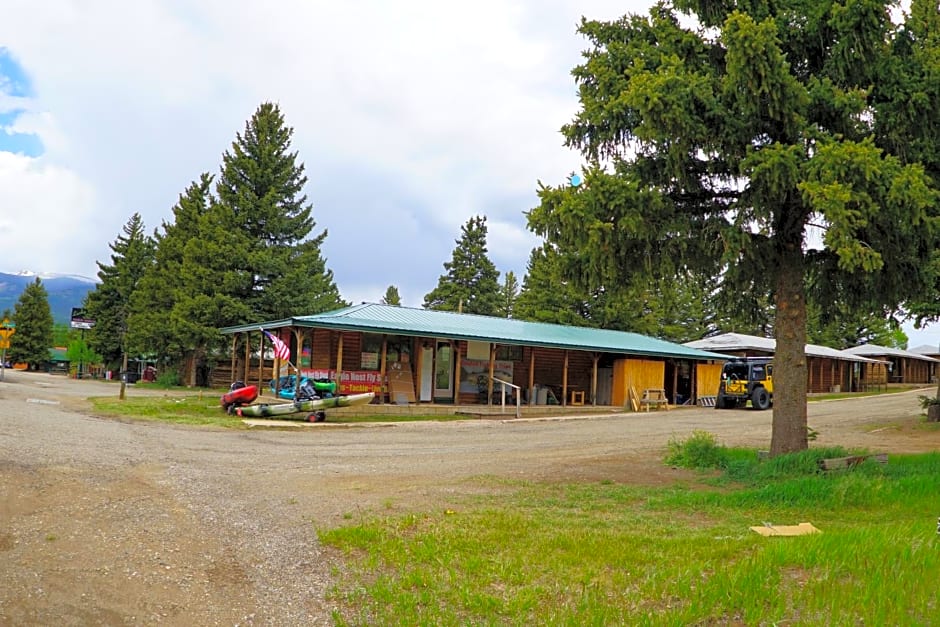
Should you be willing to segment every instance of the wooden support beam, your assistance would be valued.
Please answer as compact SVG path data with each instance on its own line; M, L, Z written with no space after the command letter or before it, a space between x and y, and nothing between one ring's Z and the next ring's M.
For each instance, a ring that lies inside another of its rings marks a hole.
M598 364L600 356L598 353L592 353L592 372L591 391L590 395L591 399L591 404L595 406L597 405L597 390L598 368Z
M232 338L233 336L231 351L231 364L230 371L232 378L232 383L236 378L237 380L236 365L237 338L238 334L233 332Z
M562 392L562 397L561 402L562 406L567 406L568 388L568 380L569 358L569 352L566 348L564 352L564 365L563 369Z
M862 455L837 458L823 459L819 460L818 465L821 470L826 471L851 468L862 463L867 460L871 459L881 464L886 464L888 460L888 456L885 452L880 454Z
M493 378L495 373L495 367L496 343L490 343L489 373L487 391L487 405L492 405L492 399L494 384Z
M303 340L304 334L302 330L292 327L291 329L295 339L296 351L294 355L295 373L295 390L294 397L295 399L299 398L301 378L301 372L300 368L303 351Z
M387 374L387 335L383 335L381 350L380 373L380 383L382 392L382 396L380 400L381 404L386 402L385 395L387 391L386 372ZM419 359L420 357L420 351L419 353Z
M242 379L246 385L250 384L250 332L245 332L245 362L244 371ZM261 394L261 390L259 388L259 395Z
M264 333L260 331L259 352L259 358L258 379L257 384L259 392L263 387L263 376L264 354Z
M343 332L339 330L339 335L336 366L336 393L338 397L340 395L340 391L342 376L343 348Z
M456 405L460 404L460 366L461 352L459 342L455 340L453 345L454 349L454 361L452 364L454 386L453 399L453 403Z
M536 402L534 385L535 355L535 347L529 347L530 353L528 382L529 396L529 405L535 405Z

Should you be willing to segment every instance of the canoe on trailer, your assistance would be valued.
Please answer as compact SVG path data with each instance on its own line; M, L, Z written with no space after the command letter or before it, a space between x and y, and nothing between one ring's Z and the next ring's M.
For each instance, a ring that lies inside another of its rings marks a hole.
M359 405L370 403L376 394L366 393L319 399L299 401L290 403L264 404L249 405L241 407L236 410L238 415L242 417L269 417L287 415L297 413L313 413L333 408Z

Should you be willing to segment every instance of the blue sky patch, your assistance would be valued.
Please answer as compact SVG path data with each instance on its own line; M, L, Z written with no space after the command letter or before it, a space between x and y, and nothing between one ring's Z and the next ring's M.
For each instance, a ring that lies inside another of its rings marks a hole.
M15 122L18 116L26 111L23 109L14 109L7 111L0 111L0 151L21 154L31 157L37 157L44 152L42 143L38 135L25 133L11 133L10 128ZM17 98L30 98L34 97L34 91L30 80L26 73L7 48L0 47L0 90L3 94Z
M30 157L37 157L42 155L44 151L42 143L38 136L34 134L9 134L0 127L0 152L18 153Z
M32 84L26 73L10 52L8 48L0 47L0 89L6 94L11 96L29 98L35 96Z

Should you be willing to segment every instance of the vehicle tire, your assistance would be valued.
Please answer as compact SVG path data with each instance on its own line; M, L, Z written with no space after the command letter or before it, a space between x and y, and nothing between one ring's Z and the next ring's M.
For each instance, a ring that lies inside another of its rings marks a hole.
M315 421L318 422L324 422L326 419L326 413L323 411L317 411L315 415L316 417Z
M717 409L725 409L726 407L726 400L724 396L720 395L719 394L716 398L715 407Z
M770 406L770 396L766 389L762 387L759 387L754 390L751 398L752 408L756 410L767 410Z

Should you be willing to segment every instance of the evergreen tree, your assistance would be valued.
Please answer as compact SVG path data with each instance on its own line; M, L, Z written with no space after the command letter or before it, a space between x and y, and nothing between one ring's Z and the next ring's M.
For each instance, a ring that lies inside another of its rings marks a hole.
M514 308L515 302L519 294L519 283L513 271L509 271L505 274L503 283L500 287L499 298L499 306L496 314L501 317L510 318L514 318Z
M381 302L386 305L401 306L401 300L399 292L397 286L391 284L387 289L385 294Z
M131 311L130 305L141 278L154 262L155 246L154 239L145 234L143 220L136 212L123 227L122 232L109 246L111 250L111 265L97 261L99 282L95 290L88 293L84 305L86 315L95 320L95 326L91 329L86 338L92 349L101 356L108 368L117 370L127 348L128 322ZM154 302L154 308L160 304Z
M485 315L497 315L499 310L499 272L487 255L487 229L485 216L476 216L471 218L461 228L462 236L456 242L451 261L444 263L446 274L439 277L439 281L437 287L425 295L423 307L427 309L464 312Z
M882 312L872 313L850 310L836 305L825 310L813 301L808 304L808 316L807 333L809 342L838 349L844 349L864 344L872 344L901 349L905 349L909 340L892 312Z
M579 275L588 286L617 285L640 270L658 279L687 270L696 275L721 277L724 292L775 304L776 367L771 453L775 455L807 448L806 397L807 282L822 307L838 302L865 310L893 309L917 295L934 295L940 273L937 196L930 173L935 172L937 126L917 113L921 128L910 123L912 108L934 112L940 103L936 87L938 43L929 26L938 24L936 3L914 0L904 23L893 23L885 0L856 0L849 9L837 0L797 0L787 3L728 3L679 0L657 3L647 17L631 16L609 23L583 21L580 28L591 44L575 74L582 108L563 130L568 145L579 149L587 160L583 185L540 188L540 206L529 213L530 228L580 261ZM810 224L823 227L822 248L807 245L806 234ZM678 12L693 14L697 27L686 27Z
M517 319L538 322L552 323L573 326L594 326L591 321L587 299L583 291L576 288L571 280L563 277L557 252L555 248L548 243L540 247L532 249L520 292L514 303L514 315Z
M663 279L652 281L639 275L628 283L611 288L603 286L590 290L577 280L570 278L578 263L578 256L563 254L550 244L532 250L522 290L515 302L515 316L521 319L577 326L586 326L638 333L677 342L691 341L715 332L716 321L710 307L709 279L685 274L670 280Z
M197 367L213 349L219 348L224 340L218 333L218 327L239 323L250 315L247 306L225 294L226 286L240 281L240 275L230 270L232 264L244 254L233 244L236 237L220 226L224 218L211 195L212 176L204 173L186 189L173 209L173 222L162 224L162 231L154 236L157 244L155 262L141 280L132 300L129 344L137 351L157 354L161 357L164 371L178 371L183 384L194 386Z
M227 252L228 268L218 268L224 275L224 293L245 307L223 312L243 319L225 321L229 323L242 323L260 319L280 319L296 315L314 314L346 305L342 299L320 250L328 231L309 237L316 224L311 214L312 208L302 190L307 181L302 163L297 163L297 152L289 152L293 129L287 126L277 105L264 102L246 124L244 132L237 135L230 151L225 152L216 190L221 221L211 227L223 230L231 240Z
M8 355L11 362L27 363L31 369L36 370L50 361L49 349L53 347L53 319L46 290L38 276L33 283L27 285L14 306L13 321L16 325L15 331L10 338L10 348Z

